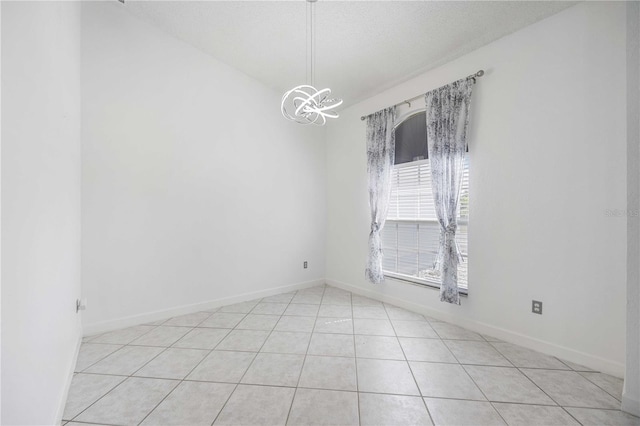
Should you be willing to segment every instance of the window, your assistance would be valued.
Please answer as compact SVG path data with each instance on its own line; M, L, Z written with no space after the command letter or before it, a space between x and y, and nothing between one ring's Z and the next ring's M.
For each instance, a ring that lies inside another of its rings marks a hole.
M430 273L439 246L440 227L435 213L431 185L431 173L427 150L425 113L421 112L412 116L396 127L396 155L393 173L390 203L386 222L382 231L383 259L383 269L386 275L427 285L439 284L439 278ZM458 225L456 239L463 258L458 269L458 287L463 290L467 290L467 229L469 210L469 163L466 157L459 204Z

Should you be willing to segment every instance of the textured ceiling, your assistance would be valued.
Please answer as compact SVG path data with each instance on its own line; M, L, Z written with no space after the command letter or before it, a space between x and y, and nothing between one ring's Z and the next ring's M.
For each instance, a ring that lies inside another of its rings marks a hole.
M316 2L316 47L317 53L316 86L331 86L334 96L341 97L349 105L450 60L570 6L576 2L468 1L325 1ZM305 81L306 70L305 49L305 1L171 1L127 0L123 7L135 15L281 92Z

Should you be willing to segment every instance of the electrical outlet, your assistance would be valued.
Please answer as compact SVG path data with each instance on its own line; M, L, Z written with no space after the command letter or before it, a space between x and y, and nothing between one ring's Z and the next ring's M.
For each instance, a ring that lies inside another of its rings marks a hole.
M303 268L306 269L308 268L308 263L309 262L305 261L303 263Z
M532 300L532 312L538 314L542 315L542 304L544 304L540 301Z

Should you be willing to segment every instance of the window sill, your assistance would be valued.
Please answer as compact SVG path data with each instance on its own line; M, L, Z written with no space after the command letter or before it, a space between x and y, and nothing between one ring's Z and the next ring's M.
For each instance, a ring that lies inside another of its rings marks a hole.
M414 278L408 276L386 272L384 272L384 277L394 280L403 282L422 287L440 290L440 282L433 280ZM468 288L459 288L459 294L464 297L468 297Z

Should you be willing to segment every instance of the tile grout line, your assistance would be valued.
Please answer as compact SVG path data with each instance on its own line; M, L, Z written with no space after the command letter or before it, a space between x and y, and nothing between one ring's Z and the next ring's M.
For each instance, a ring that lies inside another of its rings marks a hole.
M200 348L178 348L173 346L185 336L195 330L205 328L209 328L220 329L216 327L201 327L199 326L216 313L219 312L219 307L215 312L211 312L209 316L201 321L195 326L170 325L166 323L171 320L168 319L159 324L152 326L149 330L125 344L91 364L81 371L75 372L76 374L97 375L105 375L123 378L121 381L99 398L80 412L74 419L79 416L129 379L133 377L148 379L163 379L159 377L133 376L138 372L169 349L196 349L203 350ZM110 356L122 350L127 346L136 347L149 347L164 348L164 349L131 374L122 376L117 374L94 373L86 372L86 370L99 363ZM552 405L524 402L498 401L490 401L471 376L470 378L493 408L504 421L504 418L495 407L495 404L500 403L519 405L555 407L559 407L573 419L577 420L572 414L568 412L567 407L560 405L531 379L527 375L523 373L522 369L529 369L551 371L568 371L577 373L584 379L597 388L617 401L619 401L616 397L583 375L578 371L567 365L568 370L549 368L523 367L516 367L514 363L495 347L492 342L481 336L482 342L486 342L513 366L488 366L485 364L461 364L458 358L452 352L452 354L458 365L462 366L466 374L470 376L465 367L466 366L475 365L499 368L512 368L516 369L538 388L541 392L557 405ZM140 345L133 344L133 342L163 326L180 327L189 328L189 330L172 344L167 347ZM231 329L224 329L228 331L220 340L190 371L184 378L179 380L171 379L164 379L179 382L171 390L145 417L142 421L146 420L151 413L170 395L174 392L177 387L183 382L227 383L225 382L219 382L192 380L186 379L220 344L233 330L243 330L236 327L254 310L255 306L244 315L240 321ZM316 334L316 326L327 290L329 287L324 284L318 310L314 318L315 320L310 336L302 367L299 376L287 417L288 422L298 388L305 389L315 389L324 390L317 388L310 388L300 387L299 384L306 359L310 349L310 344L314 334ZM357 360L358 362L356 339L355 329L354 308L353 300L350 295L351 302L350 307L352 314L352 333L354 345L354 356L356 364L356 393L358 401L358 407L359 423L361 423L360 408L360 400L359 395L362 393L367 393L387 395L397 395L395 394L380 392L360 392L357 371ZM421 396L431 420L433 421L421 391L416 380L401 343L398 336L386 305L381 303L385 311L387 318L391 324L395 334L395 338L399 345ZM252 351L239 351L255 353L254 358L240 380L244 377L249 369L254 364L257 357L261 352L269 338L275 330L276 325L271 329L257 353ZM235 385L234 389L230 392L229 396L216 416L215 422L236 390L240 383L230 383ZM448 348L445 341L451 340L458 341L477 341L479 340L456 339L443 339L438 332L434 328L434 332L439 337L432 340L440 340ZM586 407L576 406L576 408L583 408L597 410L607 410L620 412L620 409ZM278 322L285 316L286 310L292 303L293 299L298 292L296 291L285 308L285 312L279 315ZM111 344L107 342L94 342L92 341L107 333L95 336L91 340L81 343L98 344ZM466 399L453 398L433 397L434 399L457 400L464 400ZM349 335L345 333L322 333L318 332L318 334L326 334ZM351 358L337 355L325 355L329 357ZM270 386L292 388L288 386L266 385L256 385L259 386ZM422 322L419 320L410 319L405 321L411 321ZM429 338L415 337L415 339L431 339ZM327 391L335 391L335 389L323 389ZM256 305L260 303L264 299L259 299ZM562 361L554 357L563 365L565 365ZM429 361L423 361L427 363L436 363ZM338 304L334 306L348 306ZM93 424L90 422L84 422L82 423ZM273 352L277 355L281 352ZM373 357L371 359L382 359ZM333 305L330 302L326 305ZM427 323L432 324L427 319ZM365 307L370 305L361 305Z
M178 383L148 412L138 424L139 425L145 421L151 414L157 408L183 383L185 378L206 359L224 339L230 334L233 329L230 329L227 333L199 362L181 379L179 379ZM203 323L217 313L218 313L219 308L214 312L213 312L205 319L175 341L168 347L151 360L134 372L134 374L141 370L163 353L169 349L174 347L172 346L179 341L192 331L198 328L199 325ZM169 321L171 318L166 320L163 324ZM248 313L242 318L245 319ZM162 380L172 380L170 379L159 379ZM182 348L173 348L177 350Z
M622 403L620 399L613 395L608 391L587 377L580 373L586 373L584 372L578 372L576 371L580 376L587 380L594 385L615 399L621 404ZM593 373L600 374L605 374L600 372L595 372Z
M324 284L322 295L320 299L320 303L314 320L314 324L310 333L309 341L304 356L303 361L295 388L294 387L294 392L287 416L285 420L285 425L288 424L294 402L296 397L304 367L306 363L308 353L313 336L319 313L327 286Z
M355 321L354 314L353 301L352 294L350 294L350 298L351 302L350 307L351 311L352 325L353 338L354 346L354 357L356 380L357 403L358 417L358 422L359 426L362 426L362 419L360 401L359 379L358 372L358 361L356 341L355 328Z
M75 419L81 415L86 411L108 395L130 378L132 378L135 373L166 351L169 348L167 347L154 356L141 367L137 369L131 374L124 376L117 376L119 377L123 377L125 378L115 386L108 391L86 407L69 421L75 421ZM153 328L139 336L130 341L130 343L146 335L160 327L161 326L153 326ZM111 354L112 355L120 351L129 346L129 344L125 344L124 346Z
M542 392L560 407L570 416L574 419L582 426L582 422L581 422L570 413L566 408L553 398L546 392L525 373L521 371L521 368L517 367L516 367L520 373L524 376L536 386ZM589 408L587 407L576 407L579 408ZM570 371L577 373L573 369ZM567 371L565 370L558 370L561 371Z
M431 422L433 426L436 424L431 413L430 412L425 400L425 398L418 384L403 347L399 339L395 330L395 327L392 321L385 304L383 302L383 308L392 327L394 331L395 338L403 354L404 358L408 368L411 374L421 399L422 403L425 408ZM427 320L427 324L433 329L429 323Z
M134 375L162 354L172 347L172 345L166 347L156 355L150 359L132 373L128 375L122 375L108 374L113 376L124 377L124 379L115 386L84 409L71 420L69 421L75 421L75 419L105 397L122 384L129 379L139 377ZM138 347L157 347L154 346L130 345L136 340L159 328L167 321L172 318L169 318L161 324L155 326L150 330L135 338L117 351L114 351L113 354L129 346ZM182 381L181 379L162 400L160 403L170 394L171 394ZM161 380L168 380L175 381L176 379L155 378L150 379ZM143 421L158 406L156 405L142 420ZM182 339L189 331L175 341L173 344ZM211 317L216 312L212 312L207 319ZM191 327L191 331L199 327ZM96 374L94 373L84 373L87 374Z
M273 332L278 323L284 314L286 310L291 303L293 299L297 294L299 290L296 290L293 294L287 305L280 316L278 320L266 338L261 346L255 354L253 359L245 371L236 384L232 392L231 392L213 420L211 426L215 423L231 398L241 383L242 380L255 361L255 360ZM255 308L255 306L247 313L243 319L247 317ZM256 306L260 303L266 298L262 298L256 305ZM222 339L216 347L221 343L225 339ZM243 321L241 320L236 326L236 327ZM266 303L272 303L270 302L263 302ZM280 303L278 302L272 302L275 303Z
M622 410L607 408L599 408L580 406L564 406L524 402L502 401L486 401L475 399L438 396L426 396L425 398L448 400L478 402L488 402L513 405L538 406L553 408L566 408L564 407L595 410L614 411L620 411ZM397 396L402 397L410 397L419 398L422 396L416 395L410 395L390 392L372 391L357 391L353 390L313 387L299 386L300 389L318 390L356 393ZM185 379L184 382L199 383L204 383L227 384L233 385L238 384L233 382ZM293 389L296 387L292 386L269 384L247 384L252 386L286 388ZM158 379L157 377L136 376L136 378L153 379ZM161 380L172 380L177 381L177 379L160 379ZM385 359L379 359L383 361L390 361ZM84 421L80 423L92 423ZM403 361L401 360L390 360L393 361ZM123 376L113 376L116 377L125 377Z
M474 384L479 391L480 391L496 414L501 418L506 425L508 425L508 423L500 413L493 405L491 400L490 400L482 389L471 375L466 369L462 363L461 366L463 370ZM451 351L453 355L456 359L458 359L453 351ZM509 367L504 367L507 368Z
M92 367L103 360L130 345L132 342L158 328L160 325L150 326L153 328L138 336L137 336L127 343L104 343L88 341L89 342L82 342L81 344L85 343L96 344L109 344L120 345L120 347L102 358L86 367L80 372L73 372L78 373L84 372L88 369ZM110 332L106 332L96 336L94 336L92 340L96 339L99 337L109 333ZM137 327L139 326L133 326L124 329L130 328ZM142 324L143 327L146 324ZM114 331L120 331L119 329Z
M171 391L160 400L144 417L138 424L139 425L143 423L183 382L215 349L234 329L230 329L220 341L188 372ZM192 331L197 329L199 325L203 323L214 315L217 311L212 313L204 320L194 327L188 332L180 338L173 343L168 349L173 347L173 345L179 341ZM136 371L137 372L144 368L148 363ZM248 313L242 318L245 319ZM184 349L182 348L174 348L177 349Z
M264 298L260 298L257 303L253 306L235 326L231 329L229 331L199 363L185 376L185 380L210 354L214 352L217 347L228 337L231 332L235 330L240 330L236 327L253 311L253 309L261 303ZM226 406L226 405L239 386L242 376L239 382L235 384L234 388L229 394L224 403L216 415L211 424L213 425ZM253 357L252 363L247 367L247 371L248 370L258 354L257 352ZM268 338L265 339L265 343Z

